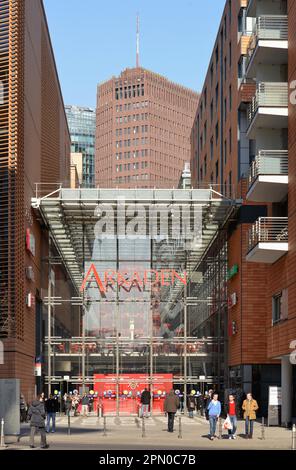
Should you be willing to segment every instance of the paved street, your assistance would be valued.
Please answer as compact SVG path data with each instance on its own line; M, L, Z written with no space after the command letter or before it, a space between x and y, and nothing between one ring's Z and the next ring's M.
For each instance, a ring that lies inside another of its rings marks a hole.
M169 434L166 430L166 417L160 416L145 419L145 437L142 437L142 420L134 417L121 417L117 419L113 417L106 417L106 434L104 436L103 419L92 416L86 418L80 417L71 417L71 435L67 435L67 417L57 417L57 432L48 434L47 438L51 449L57 450L76 449L82 450L111 449L192 449L230 449L243 450L252 449L287 450L291 449L291 431L275 427L265 428L265 439L261 440L261 427L259 423L255 423L254 437L251 441L243 438L244 426L244 421L239 422L237 440L230 440L224 431L221 441L217 438L213 442L208 439L208 422L198 416L193 419L182 417L182 438L179 437L179 423L178 416L175 422L175 430L173 434ZM24 450L29 448L29 424L23 424L21 430L21 436L18 443L16 437L6 437L7 449ZM40 439L38 435L35 444L39 446Z

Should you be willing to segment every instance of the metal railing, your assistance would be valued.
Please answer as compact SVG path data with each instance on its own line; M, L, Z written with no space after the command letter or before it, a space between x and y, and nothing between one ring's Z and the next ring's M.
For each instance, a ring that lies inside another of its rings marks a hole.
M288 150L260 150L250 166L249 173L249 188L252 184L259 175L288 175Z
M250 124L254 117L259 107L288 107L288 82L258 82L256 92L253 97L248 109L248 120Z
M262 242L281 243L288 242L288 217L259 217L257 221L253 224L249 231L248 236L248 251L251 251L258 243Z
M250 40L248 47L247 54L247 66L250 61L256 48L259 39L268 40L288 40L288 19L287 15L265 15L257 18Z

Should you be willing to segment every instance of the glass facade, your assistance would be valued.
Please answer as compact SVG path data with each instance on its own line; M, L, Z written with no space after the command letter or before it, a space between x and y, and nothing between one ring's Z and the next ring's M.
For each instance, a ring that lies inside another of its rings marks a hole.
M219 226L233 208L231 201L213 196L210 190L60 190L59 196L35 201L49 229L50 252L43 268L49 282L43 298L43 321L45 326L44 357L45 361L44 380L49 390L60 389L65 379L71 389L93 389L109 413L137 413L140 394L144 387L149 387L153 394L152 411L161 412L165 394L172 386L187 393L193 389L202 391L205 383L220 386L224 380L224 338L226 301L226 244L222 234L219 243L219 254L212 268L202 262L204 252L219 231Z
M95 110L86 107L70 106L65 106L65 109L69 127L71 139L71 154L82 154L82 176L81 187L90 188L95 187L95 140L96 118L96 114Z

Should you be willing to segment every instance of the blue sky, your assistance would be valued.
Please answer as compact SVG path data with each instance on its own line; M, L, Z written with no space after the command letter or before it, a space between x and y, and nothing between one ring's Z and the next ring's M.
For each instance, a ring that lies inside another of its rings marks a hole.
M135 66L136 56L136 16L138 12L140 16L140 65L165 76L171 80L198 91L201 90L224 6L226 0L115 0L111 1L99 0L44 0L47 17L65 103L94 107L96 103L96 88L98 83L118 74L125 68Z

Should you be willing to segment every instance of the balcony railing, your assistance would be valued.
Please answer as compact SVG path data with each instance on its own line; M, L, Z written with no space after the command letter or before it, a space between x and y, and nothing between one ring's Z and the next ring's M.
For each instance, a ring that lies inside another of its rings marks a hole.
M250 61L255 50L258 42L258 40L288 40L288 19L287 15L266 15L258 17L248 45L247 54L247 66Z
M249 188L259 175L288 175L288 150L260 150L250 166L249 175Z
M253 224L248 234L248 251L250 251L259 243L288 243L288 217L259 217L257 221Z
M248 119L250 124L254 117L259 107L288 107L288 84L285 82L258 82L256 92L252 99L251 103L248 110Z

